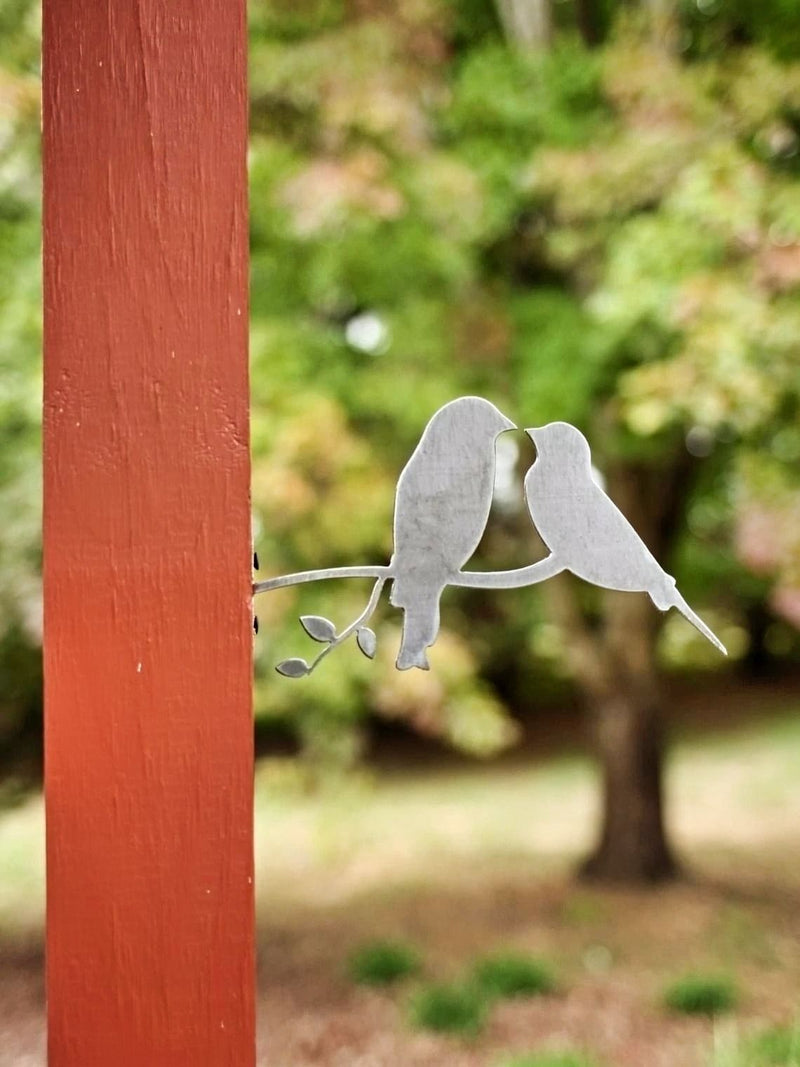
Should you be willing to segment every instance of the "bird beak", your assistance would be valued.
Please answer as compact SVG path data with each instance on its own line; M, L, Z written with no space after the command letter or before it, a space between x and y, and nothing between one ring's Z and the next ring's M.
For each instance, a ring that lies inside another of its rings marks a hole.
M536 435L539 431L540 428L526 428L524 432L528 435L532 442L536 445Z
M499 432L501 433L517 429L517 426L511 420L504 416L501 416L502 428Z

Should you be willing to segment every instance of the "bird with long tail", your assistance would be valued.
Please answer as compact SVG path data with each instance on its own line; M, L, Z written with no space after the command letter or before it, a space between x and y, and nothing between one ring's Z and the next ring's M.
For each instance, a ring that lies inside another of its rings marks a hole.
M526 475L524 486L526 500L532 521L551 554L547 559L553 573L566 570L587 581L606 589L646 592L661 612L674 607L723 654L728 655L725 646L687 603L678 590L675 579L663 570L629 522L594 479L589 444L581 432L568 423L555 422L544 426L525 430L536 448L536 459Z

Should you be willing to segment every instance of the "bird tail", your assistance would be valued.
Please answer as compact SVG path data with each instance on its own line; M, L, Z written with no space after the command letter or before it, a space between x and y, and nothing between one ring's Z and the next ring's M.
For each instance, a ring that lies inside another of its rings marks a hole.
M408 670L414 667L424 670L430 670L430 666L425 648L421 650L418 648L410 649L408 646L409 643L404 634L396 661L396 668L401 671Z
M677 589L673 588L671 595L671 603L665 607L675 606L685 618L724 655L728 655L726 648L713 632L689 606Z
M401 642L396 662L397 669L406 670L415 667L424 670L429 670L427 648L433 644L438 634L440 618L439 605L440 590L429 591L423 596L404 596L402 589L392 603L402 608L404 615Z

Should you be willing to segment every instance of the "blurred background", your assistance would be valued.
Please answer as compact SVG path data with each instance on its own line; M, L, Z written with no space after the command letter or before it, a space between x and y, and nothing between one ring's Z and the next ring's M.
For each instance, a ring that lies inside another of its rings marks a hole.
M345 645L302 683L277 676L276 662L316 651L296 619L314 613L346 625L365 605L369 586L357 581L315 583L260 596L255 689L261 1060L272 1067L428 1067L751 1067L799 1064L800 837L800 2L786 0L250 0L251 351L254 536L264 576L321 567L388 561L395 480L434 409L461 393L486 395L522 427L568 419L585 431L607 489L731 653L725 661L675 612L662 616L643 595L604 594L567 577L516 591L447 590L430 673L394 671L401 616L384 603L375 618L376 660ZM39 6L29 0L0 0L0 1067L43 1065L40 518L41 297L40 293ZM520 567L543 554L523 504L521 481L535 454L522 433L501 437L493 517L472 569Z

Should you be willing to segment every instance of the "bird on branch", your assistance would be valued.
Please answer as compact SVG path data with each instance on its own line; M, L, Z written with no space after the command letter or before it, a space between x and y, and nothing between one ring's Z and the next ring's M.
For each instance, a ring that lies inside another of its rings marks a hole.
M581 432L568 423L554 422L542 427L525 430L536 448L537 456L524 481L525 496L532 521L551 554L553 564L603 588L624 591L645 591L662 612L674 607L725 655L726 649L713 632L688 605L677 589L675 579L663 570L629 522L593 478L590 447Z
M394 551L389 567L393 581L390 602L404 611L403 633L396 665L401 671L413 667L429 670L426 649L434 643L439 629L439 601L444 588L454 581L479 544L490 514L495 472L495 441L500 434L516 426L486 399L469 396L456 399L438 410L429 422L415 450L398 479L394 518Z

